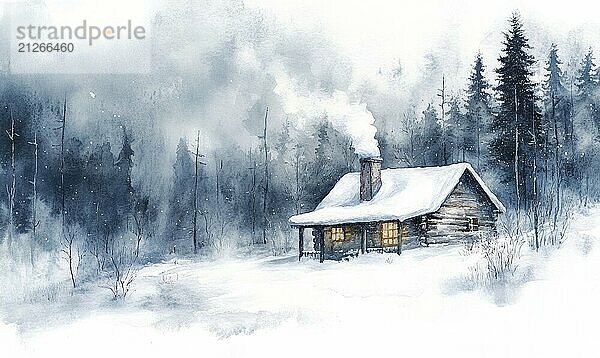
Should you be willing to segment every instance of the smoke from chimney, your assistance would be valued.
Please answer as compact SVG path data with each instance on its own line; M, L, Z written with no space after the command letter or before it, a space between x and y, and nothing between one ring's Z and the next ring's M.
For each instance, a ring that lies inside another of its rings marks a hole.
M374 124L375 119L364 103L352 102L346 93L341 91L335 91L332 95L324 92L310 92L306 95L299 95L293 82L287 74L280 72L276 77L276 85L274 92L280 97L285 113L293 114L310 119L326 115L327 119L337 131L350 138L355 151L359 158L371 158L381 156L375 135L377 130Z

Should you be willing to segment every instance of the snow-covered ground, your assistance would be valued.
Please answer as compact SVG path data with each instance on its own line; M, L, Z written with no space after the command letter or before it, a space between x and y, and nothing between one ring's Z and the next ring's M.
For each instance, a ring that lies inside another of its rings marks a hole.
M472 287L467 278L474 259L460 246L439 246L406 250L402 255L373 253L345 262L297 261L296 256L231 259L209 262L172 261L145 267L140 271L130 295L123 301L111 301L107 290L99 289L77 294L64 301L46 305L23 305L2 308L3 321L0 325L0 356L71 357L159 357L172 356L239 357L373 356L516 357L595 356L600 315L600 249L596 243L600 238L600 208L595 208L589 215L577 217L566 242L560 249L534 254L526 251L516 278L509 284L484 288Z

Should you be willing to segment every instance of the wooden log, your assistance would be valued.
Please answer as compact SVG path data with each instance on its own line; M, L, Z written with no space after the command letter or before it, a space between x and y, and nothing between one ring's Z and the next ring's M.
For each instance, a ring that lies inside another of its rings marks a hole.
M433 219L447 218L456 219L466 219L471 216L466 213L451 211L446 210L444 211L441 210L430 214L430 217ZM488 213L482 212L478 212L477 215L482 220L486 220L495 221L495 215Z

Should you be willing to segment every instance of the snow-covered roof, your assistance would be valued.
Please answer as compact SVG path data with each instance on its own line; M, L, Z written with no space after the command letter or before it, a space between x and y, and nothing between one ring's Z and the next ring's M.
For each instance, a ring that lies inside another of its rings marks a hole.
M457 185L463 175L467 171L474 177L499 212L505 212L505 207L486 185L480 177L468 163L460 163L445 166L390 169L381 170L382 186L372 200L361 202L359 198L360 172L354 172L344 175L314 211L293 216L289 220L292 225L304 226L319 225L330 225L359 222L367 222L389 220L403 220L437 211Z

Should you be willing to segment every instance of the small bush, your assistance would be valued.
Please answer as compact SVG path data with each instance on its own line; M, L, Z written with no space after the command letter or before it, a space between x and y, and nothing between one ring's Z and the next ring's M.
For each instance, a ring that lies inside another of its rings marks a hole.
M487 236L481 236L480 239L468 244L463 251L464 255L471 258L473 262L468 269L468 280L475 284L487 284L495 281L506 280L514 276L518 266L521 255L521 250L526 241L522 236L509 236L499 237L496 235L489 235Z
M513 276L518 266L518 261L520 257L522 247L525 241L521 236L511 236L497 239L491 238L486 238L480 242L480 249L487 266L487 274L489 279L497 280L507 278L508 275Z

